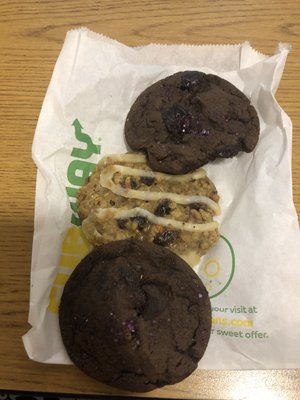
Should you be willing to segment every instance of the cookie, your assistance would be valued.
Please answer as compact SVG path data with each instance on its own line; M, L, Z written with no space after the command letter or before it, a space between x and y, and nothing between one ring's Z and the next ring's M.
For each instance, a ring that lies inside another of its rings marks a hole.
M153 172L147 164L145 155L141 153L128 153L118 155L108 156L102 159L86 185L79 190L77 198L77 210L82 222L82 228L88 240L95 246L115 240L127 239L132 237L151 242L169 248L185 259L193 266L199 262L200 257L219 240L218 224L213 219L214 215L219 214L220 210L218 204L219 197L214 185L208 178L204 170L199 169L189 174L175 176L161 173Z
M88 375L106 384L131 391L144 392L169 384L177 383L192 373L206 350L210 335L211 325L211 308L207 291L196 273L180 258L169 250L154 244L132 239L131 240L117 241L101 246L85 257L75 269L65 286L59 311L59 321L63 343L73 363Z
M255 109L245 95L233 85L227 81L215 75L194 71L187 71L177 73L153 84L140 94L132 106L128 114L125 125L125 137L128 144L133 151L146 151L152 170L173 174L184 174L218 158L226 158L235 156L241 151L250 152L254 149L259 137L259 120Z

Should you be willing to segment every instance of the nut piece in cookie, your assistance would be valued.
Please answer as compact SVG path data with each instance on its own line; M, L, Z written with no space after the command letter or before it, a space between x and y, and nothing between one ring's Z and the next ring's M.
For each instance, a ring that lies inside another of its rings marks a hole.
M146 392L165 385L174 384L184 379L195 370L206 349L209 340L211 328L211 307L207 291L196 273L179 257L167 249L153 244L132 239L132 240L117 241L101 246L85 257L75 269L65 286L59 311L59 321L63 343L73 363L88 375L104 383L127 390L139 392Z
M250 103L249 99L231 83L215 75L194 71L187 71L177 73L157 82L149 87L139 95L129 111L125 125L125 139L133 151L145 151L148 157L150 165L154 170L172 174L183 174L193 170L215 159L233 157L241 151L252 152L257 143L259 135L259 121L256 110Z
M212 218L220 212L218 202L219 198L215 186L208 178L204 170L199 169L189 174L176 176L152 171L147 164L145 155L141 153L129 153L109 156L102 159L85 186L78 191L78 212L82 222L82 228L89 241L96 246L116 240L134 238L151 242L167 247L182 257L193 266L199 261L200 257L208 251L219 239L218 224Z

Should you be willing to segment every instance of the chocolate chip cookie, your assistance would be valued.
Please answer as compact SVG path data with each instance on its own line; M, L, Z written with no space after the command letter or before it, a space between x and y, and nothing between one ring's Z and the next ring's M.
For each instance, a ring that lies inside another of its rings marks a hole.
M259 121L256 110L250 103L249 99L231 83L215 75L194 71L186 71L177 73L155 83L140 94L129 111L125 125L125 139L133 151L141 150L147 153L150 165L154 170L174 174L182 174L195 169L215 159L233 157L241 151L250 152L255 148L259 135Z
M109 385L132 391L145 392L169 384L177 383L192 373L206 350L210 335L211 325L211 308L207 291L196 273L179 257L169 250L154 244L133 239L117 241L101 246L85 257L75 269L65 286L59 311L59 321L63 343L73 363L90 376Z

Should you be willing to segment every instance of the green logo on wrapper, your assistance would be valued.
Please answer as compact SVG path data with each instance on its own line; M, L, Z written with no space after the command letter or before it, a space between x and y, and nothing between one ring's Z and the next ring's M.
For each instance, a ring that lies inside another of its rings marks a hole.
M62 243L61 254L59 261L58 268L49 297L48 311L54 314L58 314L60 301L64 286L73 270L81 260L90 250L91 246L87 241L82 231L79 227L81 223L77 213L77 208L76 199L78 188L84 185L87 179L95 168L96 164L91 162L85 161L95 154L100 154L101 150L101 146L93 143L89 135L83 132L83 128L78 119L74 119L73 125L75 129L75 135L78 140L86 145L83 149L74 147L70 156L78 158L71 161L67 170L67 178L71 186L66 187L67 194L70 199L70 206L72 211L71 222L74 225L68 229Z
M101 146L93 143L91 137L87 134L83 132L83 128L78 119L75 119L72 125L74 126L75 130L75 136L78 140L87 146L83 149L77 148L73 148L71 156L77 158L70 163L67 170L67 177L69 182L72 186L66 187L67 194L70 199L70 206L73 212L71 218L71 222L73 225L80 226L81 222L77 214L77 204L76 202L77 190L84 185L87 179L95 168L97 164L86 161L84 161L88 159L94 154L101 154Z
M235 255L233 247L229 240L224 236L220 234L220 239L215 248L210 251L208 255L203 258L200 268L198 272L199 276L208 290L211 299L221 295L228 287L232 281L235 270Z

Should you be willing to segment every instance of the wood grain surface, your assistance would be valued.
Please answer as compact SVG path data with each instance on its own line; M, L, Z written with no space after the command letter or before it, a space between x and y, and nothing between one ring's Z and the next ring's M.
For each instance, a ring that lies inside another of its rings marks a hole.
M31 250L32 241L36 168L31 159L31 145L42 102L66 33L69 29L84 26L133 46L152 42L205 44L210 43L238 43L248 40L257 50L271 55L279 42L289 42L292 48L276 98L292 119L294 127L293 150L293 185L295 202L299 216L300 206L300 92L299 56L300 46L300 5L298 0L224 1L139 1L119 0L115 1L75 0L62 1L48 0L0 0L0 66L1 162L0 239L1 243L0 290L0 389L11 389L53 392L94 394L101 393L120 394L121 392L102 385L85 376L73 366L44 365L33 362L27 358L20 337L28 330L27 319L29 299ZM212 399L300 399L300 370L279 371L198 371L182 383L152 392L148 396Z

